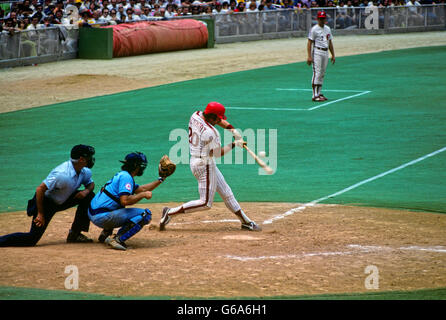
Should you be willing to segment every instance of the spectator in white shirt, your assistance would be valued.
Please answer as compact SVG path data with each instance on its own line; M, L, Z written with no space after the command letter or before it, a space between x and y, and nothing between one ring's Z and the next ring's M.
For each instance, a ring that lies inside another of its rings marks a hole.
M98 23L109 23L112 18L109 13L110 12L108 8L109 7L107 7L102 10L102 14L97 20Z
M177 15L177 14L173 9L173 5L169 4L166 6L166 10L164 16L166 18L171 18Z

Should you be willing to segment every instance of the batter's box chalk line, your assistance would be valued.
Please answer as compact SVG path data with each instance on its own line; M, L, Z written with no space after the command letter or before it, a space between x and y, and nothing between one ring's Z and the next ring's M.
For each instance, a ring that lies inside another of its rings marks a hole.
M324 204L308 203L306 204L302 204L304 205L292 209L283 214L273 216L272 218L267 220L263 222L263 224L267 224L271 223L276 220L281 219L281 218L292 214L303 210L308 207L313 206L322 206L326 207L331 206L339 206L336 204ZM169 225L173 226L178 225L188 225L200 223L204 224L225 223L240 223L240 220L236 219L221 219L219 220L202 220L194 221L180 222L170 223Z
M413 246L399 247L395 248L383 246L377 246L365 245L351 244L346 246L351 250L341 251L315 252L295 254L282 255L260 256L255 257L251 256L244 256L226 255L222 256L223 258L240 261L254 261L267 260L290 259L301 259L311 257L318 257L341 256L357 254L372 253L386 252L401 251L419 251L423 252L446 253L446 246L429 246L425 247L421 246Z

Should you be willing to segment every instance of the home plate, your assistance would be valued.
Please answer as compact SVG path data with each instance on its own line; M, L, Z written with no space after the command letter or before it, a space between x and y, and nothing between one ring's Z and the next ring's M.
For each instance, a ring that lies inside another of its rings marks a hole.
M227 240L259 240L263 240L264 238L250 236L248 235L230 235L222 237L222 239Z

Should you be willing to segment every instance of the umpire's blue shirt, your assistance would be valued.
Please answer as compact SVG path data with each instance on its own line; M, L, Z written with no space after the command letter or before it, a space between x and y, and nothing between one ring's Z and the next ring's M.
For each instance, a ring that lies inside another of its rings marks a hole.
M92 183L93 183L91 170L85 166L78 175L74 168L71 160L68 160L52 170L43 182L47 186L48 190L45 192L45 196L49 198L54 202L59 205L63 203L82 185L87 186Z
M125 171L120 171L110 180L109 180L105 186L106 190L118 200L122 195L132 195L138 187L135 183L133 178L129 172ZM90 214L96 214L102 212L111 211L122 208L122 206L103 192L100 192L95 195L91 202L90 207Z

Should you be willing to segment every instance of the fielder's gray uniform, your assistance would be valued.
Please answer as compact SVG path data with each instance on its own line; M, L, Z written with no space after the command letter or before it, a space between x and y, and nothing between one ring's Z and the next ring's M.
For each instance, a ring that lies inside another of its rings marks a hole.
M328 52L329 48L329 41L332 40L332 36L330 27L326 25L322 28L317 24L312 27L309 33L308 39L314 41L312 56L313 54L313 69L312 84L314 89L316 85L317 86L322 86L328 62L329 56ZM320 94L317 92L313 92L313 98Z

